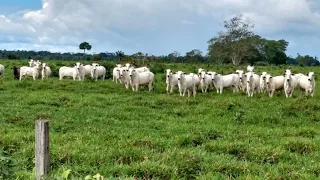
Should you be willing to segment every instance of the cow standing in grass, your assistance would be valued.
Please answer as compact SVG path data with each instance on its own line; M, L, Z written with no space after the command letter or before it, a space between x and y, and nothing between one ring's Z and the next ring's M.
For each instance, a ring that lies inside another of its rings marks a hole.
M269 96L269 97L273 97L275 91L278 91L283 89L284 85L284 80L285 80L284 76L276 76L274 77L269 74L268 73L265 77L266 85L266 91L268 92Z
M306 91L305 92L305 93L307 97L309 92L312 98L314 95L316 83L315 82L314 76L314 72L310 72L306 75L308 76L304 75L303 75L299 77L298 81L299 95L301 98L302 90Z
M36 63L33 67L23 66L20 68L20 75L19 80L21 81L23 77L28 76L34 77L33 78L34 81L37 77L38 79L40 68L38 63Z

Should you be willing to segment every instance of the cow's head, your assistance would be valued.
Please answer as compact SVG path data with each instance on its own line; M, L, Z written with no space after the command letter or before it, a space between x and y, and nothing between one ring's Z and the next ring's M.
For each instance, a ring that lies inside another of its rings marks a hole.
M273 77L269 74L268 73L265 77L266 81L266 84L269 85L271 80L272 80Z
M284 73L285 81L289 82L292 78L292 75L295 75L290 71L292 70L288 69L284 71Z
M240 75L239 76L240 82L242 82L244 71L242 70L236 70L236 74Z
M244 76L247 80L247 82L249 85L252 80L253 76L253 72L249 72L244 75Z
M308 79L309 81L314 80L314 72L309 72L308 75Z
M210 72L211 76L213 82L215 80L215 76L218 74L216 72L211 72L211 74Z
M131 68L127 71L129 71L129 76L132 77L132 75L137 71L133 68Z
M178 77L178 80L179 82L184 74L184 72L180 71L179 71L176 73Z
M78 71L80 68L81 64L82 63L78 62L74 64L75 67Z
M205 71L201 71L203 72L200 72L200 77L203 81L205 78L206 73L207 74Z
M200 68L199 67L198 71L199 76L203 70L204 72L204 69Z
M95 69L100 65L96 63L92 63L92 66L93 70L97 70Z

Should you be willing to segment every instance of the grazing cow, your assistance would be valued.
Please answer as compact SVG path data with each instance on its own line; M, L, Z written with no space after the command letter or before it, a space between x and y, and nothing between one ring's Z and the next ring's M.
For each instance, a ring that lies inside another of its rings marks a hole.
M152 89L153 90L154 90L153 85L154 79L154 75L153 73L149 71L143 72L136 72L138 71L134 68L130 68L129 71L130 80L133 92L134 91L138 91L140 85L141 86L148 85L149 91L150 93Z
M20 67L13 66L11 69L13 70L13 73L14 79L19 80L20 74Z
M122 85L122 82L120 78L120 74L121 64L117 64L115 68L113 70L113 82L114 80L117 84L118 82L116 81L120 80L119 81Z
M20 75L19 79L21 82L22 78L22 77L29 76L33 77L33 79L34 81L37 77L38 79L39 73L40 68L38 63L36 63L33 67L23 66L20 68Z
M167 93L169 93L169 89L170 89L170 93L174 92L173 91L173 88L177 86L178 86L178 76L177 74L173 74L172 70L171 69L167 69L166 72L166 82L167 86L166 89Z
M42 80L47 79L48 79L49 75L50 77L52 73L50 66L49 68L48 64L44 63L42 63L42 68L41 72Z
M212 78L210 74L205 72L206 71L202 71L200 74L200 84L202 92L202 93L206 93L209 87L209 90L213 85Z
M266 72L262 72L261 76L260 77L260 92L263 93L266 91L266 77L267 73Z
M2 79L4 76L5 68L1 63L0 66L0 75Z
M286 98L291 97L292 97L293 92L294 90L297 86L297 77L301 75L298 75L296 78L294 75L291 71L292 70L287 69L286 71L285 69L284 75L285 79L284 84L284 89L286 97Z
M238 74L239 76L239 89L243 91L244 92L246 92L246 77L244 75L244 71L242 70L236 70L235 74Z
M298 78L298 82L299 96L301 97L302 92L300 91L305 90L305 93L307 97L309 92L312 98L314 95L316 83L315 82L314 76L314 72L310 72L306 75L308 76L304 75L302 75Z
M246 87L247 91L248 97L252 97L254 93L254 92L258 92L259 91L260 79L259 75L258 75L251 71L252 72L247 72L244 76L246 77L247 83L247 89Z
M254 66L252 66L248 65L247 68L247 72L253 72L254 68Z
M196 78L200 78L198 76L192 73L188 74L183 73L185 72L179 71L177 72L178 78L178 84L180 95L181 96L185 96L186 91L188 91L188 97L190 97L192 91L193 96L195 97L196 95Z
M274 77L269 74L266 74L265 78L266 84L265 88L269 95L269 97L273 97L275 91L278 90L282 90L284 86L284 80L285 80L284 76L276 76Z
M102 77L102 80L105 80L106 70L106 68L105 67L100 65L96 63L93 63L92 66L91 73L91 77L95 79L95 81L97 81L98 77Z
M75 65L74 63L74 67L69 67L63 66L59 68L59 80L62 80L64 76L65 77L72 77L75 82L76 78L80 78L79 72L80 68L80 63L76 63Z
M233 93L238 92L239 90L239 86L240 78L238 74L221 75L216 73L213 73L212 76L212 80L214 85L217 90L218 95L219 94L222 94L223 90L223 88L233 87Z

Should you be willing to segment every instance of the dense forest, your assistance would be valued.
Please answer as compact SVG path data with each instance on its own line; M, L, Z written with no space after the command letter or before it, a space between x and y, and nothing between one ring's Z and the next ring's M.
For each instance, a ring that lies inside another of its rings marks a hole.
M148 61L164 62L169 63L203 63L226 64L230 64L239 65L245 63L264 66L285 64L305 66L319 66L320 62L316 56L308 55L301 55L298 53L296 57L287 56L286 52L289 42L283 39L277 40L263 38L253 32L254 26L253 22L245 18L240 14L224 22L224 27L225 31L222 31L208 41L208 45L207 54L198 49L193 49L182 56L177 50L167 55L157 56L147 54L149 53L138 52L130 55L120 50L116 52L102 52L98 54L89 54L84 52L93 48L88 42L83 42L79 45L79 49L84 51L83 53L55 53L47 51L14 51L0 50L0 59L8 59L12 60L23 59L50 60L83 60L102 61L139 62L143 64Z

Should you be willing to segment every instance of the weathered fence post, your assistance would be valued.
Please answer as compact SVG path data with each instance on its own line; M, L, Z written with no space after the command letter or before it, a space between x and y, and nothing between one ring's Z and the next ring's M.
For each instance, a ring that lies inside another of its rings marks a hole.
M36 121L35 134L35 161L36 159L35 166L35 170L36 180L40 180L42 175L47 174L50 167L50 163L49 146L49 121L47 120L38 120Z

